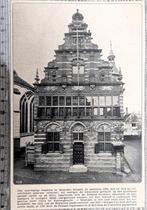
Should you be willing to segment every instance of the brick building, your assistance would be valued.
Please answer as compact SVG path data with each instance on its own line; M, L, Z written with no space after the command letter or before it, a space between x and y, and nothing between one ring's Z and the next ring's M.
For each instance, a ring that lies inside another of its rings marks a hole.
M101 58L102 51L96 44L92 43L91 32L87 29L88 25L84 21L83 15L78 11L72 17L72 22L68 25L69 31L65 33L64 44L60 45L55 52L55 59L49 62L44 71L46 76L39 82L38 75L35 84L34 118L35 140L35 170L63 171L76 172L97 171L108 171L114 172L123 170L123 156L124 144L122 143L123 135L122 131L123 117L123 85L121 71L115 66L115 57L111 47L107 62Z

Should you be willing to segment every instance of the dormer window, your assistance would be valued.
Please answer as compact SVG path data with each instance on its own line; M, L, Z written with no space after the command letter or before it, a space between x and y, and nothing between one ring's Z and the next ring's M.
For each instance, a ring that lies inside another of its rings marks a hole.
M55 82L56 82L56 72L52 72L52 81Z

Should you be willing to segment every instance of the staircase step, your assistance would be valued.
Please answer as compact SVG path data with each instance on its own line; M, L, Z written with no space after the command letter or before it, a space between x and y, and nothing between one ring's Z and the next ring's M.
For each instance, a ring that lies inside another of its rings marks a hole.
M87 167L86 167L83 165L74 165L69 168L69 172L74 173L75 173L87 172Z

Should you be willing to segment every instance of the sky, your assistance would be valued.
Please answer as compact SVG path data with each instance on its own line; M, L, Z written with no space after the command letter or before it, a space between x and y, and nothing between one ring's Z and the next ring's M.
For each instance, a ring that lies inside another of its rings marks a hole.
M128 106L129 112L137 112L141 110L142 96L143 56L142 58L143 48L142 43L143 39L142 8L140 4L121 4L79 3L50 3L46 2L42 3L37 2L33 3L29 2L30 3L17 3L13 4L12 17L12 63L13 67L22 78L32 84L34 81L37 67L38 69L40 78L44 78L44 67L48 65L46 64L53 59L55 54L54 50L58 49L58 45L64 44L64 33L68 32L68 25L72 20L72 16L79 8L79 12L83 14L84 18L84 22L88 24L88 29L92 32L93 43L97 44L100 49L102 49L102 58L106 60L110 50L110 40L112 43L112 48L116 57L115 59L117 67L121 67L125 91L124 92L124 108Z

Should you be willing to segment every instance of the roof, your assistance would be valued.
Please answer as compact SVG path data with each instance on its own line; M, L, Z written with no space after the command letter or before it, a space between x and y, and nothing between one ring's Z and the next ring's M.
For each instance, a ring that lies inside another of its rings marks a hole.
M19 76L18 75L16 71L14 69L13 74L13 78L14 84L16 84L25 88L30 89L28 90L33 90L34 92L34 87L24 80Z

